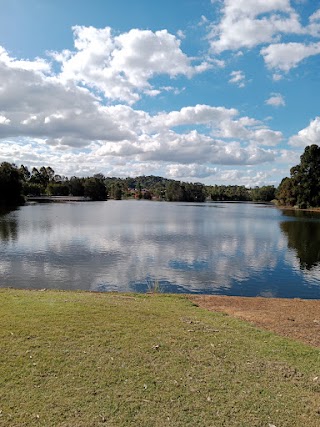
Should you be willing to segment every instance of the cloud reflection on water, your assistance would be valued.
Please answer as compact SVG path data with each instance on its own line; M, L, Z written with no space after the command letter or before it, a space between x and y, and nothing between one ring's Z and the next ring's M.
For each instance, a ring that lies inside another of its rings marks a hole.
M86 289L98 291L147 291L149 281L157 280L164 291L173 292L214 293L241 295L261 295L314 297L319 281L319 258L312 256L313 263L307 271L302 271L297 268L295 253L300 253L292 234L310 239L320 230L320 222L315 222L308 232L299 231L304 222L280 222L283 218L276 208L261 208L248 204L193 204L126 201L94 203L26 206L1 218L1 227L8 227L8 223L16 222L18 231L11 240L0 238L0 277L2 286L8 285L20 287L76 289Z

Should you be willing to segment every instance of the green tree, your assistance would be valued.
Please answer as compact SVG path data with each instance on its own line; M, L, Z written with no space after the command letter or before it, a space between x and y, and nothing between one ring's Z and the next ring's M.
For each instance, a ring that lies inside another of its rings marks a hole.
M289 206L294 206L296 203L296 193L295 191L293 179L291 178L285 177L281 182L276 192L276 198L278 201L280 205Z
M68 183L69 187L69 191L71 195L75 196L80 197L84 196L84 179L73 176L74 177L71 177Z
M106 188L103 182L102 183L99 179L92 177L90 178L85 179L84 186L84 197L88 197L92 200L100 201L101 200L106 200Z
M30 182L24 182L23 185L23 194L26 196L40 196L43 192L43 187L39 184Z
M175 181L171 181L167 183L165 196L167 201L183 201L184 199L184 190L179 182Z
M109 180L111 179L107 180L107 190L108 196L109 198L117 200L121 200L124 192L123 189L123 185L121 181L122 180L115 179Z
M22 183L21 174L16 165L7 162L3 162L0 166L0 203L6 205L13 205L18 204L23 202L22 191Z
M320 147L314 144L306 147L304 152L300 158L300 164L291 169L291 176L293 180L297 196L297 203L298 207L305 208L320 206Z
M47 187L47 193L52 196L68 196L69 194L69 186L65 183L54 182L50 182Z
M253 201L269 202L274 199L275 199L275 193L276 191L273 185L268 185L270 186L264 186L255 188L251 190L251 196Z
M25 182L29 181L29 180L31 176L31 174L27 167L23 165L21 165L19 169L20 175L22 180Z
M280 185L277 192L277 198L281 204L297 205L300 208L320 207L320 147L314 144L306 147L304 152L300 158L300 164L291 168L290 173L290 178L285 178Z

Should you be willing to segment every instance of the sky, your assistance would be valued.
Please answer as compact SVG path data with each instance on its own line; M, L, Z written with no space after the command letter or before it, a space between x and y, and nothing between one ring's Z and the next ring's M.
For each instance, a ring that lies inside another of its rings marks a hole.
M183 181L246 186L278 185L284 176L289 176L291 167L297 164L306 146L320 143L320 0L164 0L160 2L145 0L0 0L0 160L30 167L51 166L57 174L69 176L90 176L96 173L118 177L156 175Z

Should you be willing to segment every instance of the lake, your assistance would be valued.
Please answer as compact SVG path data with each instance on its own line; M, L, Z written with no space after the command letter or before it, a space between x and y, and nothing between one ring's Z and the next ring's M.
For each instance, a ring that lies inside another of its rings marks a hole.
M164 292L183 293L198 293L246 296L320 298L320 214L276 209L272 206L244 203L175 203L129 200L103 202L61 203L35 204L21 207L14 211L0 214L0 287L7 287L40 289L44 288L73 290L146 292L156 285Z

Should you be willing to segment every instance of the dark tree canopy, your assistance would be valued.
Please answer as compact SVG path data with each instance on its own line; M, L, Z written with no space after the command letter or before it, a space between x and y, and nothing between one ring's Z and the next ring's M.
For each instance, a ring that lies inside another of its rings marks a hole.
M92 177L93 178L88 178L85 180L84 187L84 196L96 201L106 200L107 196L106 193L106 186L99 179Z
M268 185L270 186L264 186L256 188L254 188L251 192L251 196L253 201L262 201L269 202L275 199L275 194L276 190L274 186Z
M22 188L21 173L15 165L6 162L2 162L0 166L0 204L12 205L20 203L22 200Z
M284 178L279 187L277 193L277 198L281 204L293 206L296 205L300 208L320 207L320 147L314 144L306 147L304 152L300 158L300 164L291 168L290 173L290 178Z

